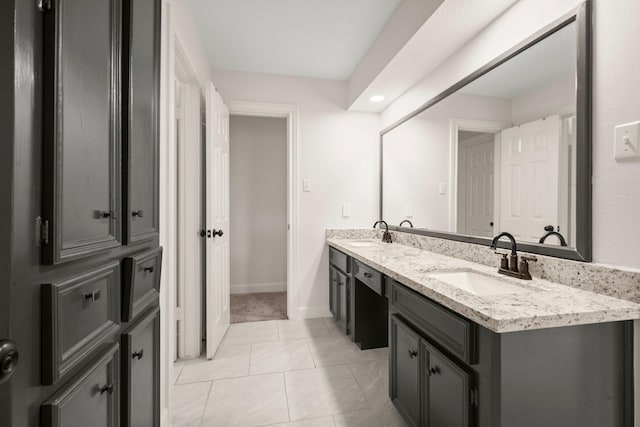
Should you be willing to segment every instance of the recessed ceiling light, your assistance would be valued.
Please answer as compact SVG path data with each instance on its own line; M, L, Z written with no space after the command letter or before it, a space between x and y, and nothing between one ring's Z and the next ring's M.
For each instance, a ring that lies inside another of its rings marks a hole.
M380 95L375 95L373 96L372 96L368 99L372 102L380 102L384 100L385 98L384 96Z

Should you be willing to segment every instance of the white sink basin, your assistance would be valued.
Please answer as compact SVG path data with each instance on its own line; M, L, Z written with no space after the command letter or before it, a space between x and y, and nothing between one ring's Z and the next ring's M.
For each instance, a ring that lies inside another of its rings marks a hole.
M350 245L356 247L368 247L373 245L373 243L372 242L360 241L355 241L353 242L349 242Z
M516 294L530 292L531 290L514 284L491 277L483 274L470 271L458 271L454 272L438 273L429 274L430 277L476 295L483 296L507 294Z

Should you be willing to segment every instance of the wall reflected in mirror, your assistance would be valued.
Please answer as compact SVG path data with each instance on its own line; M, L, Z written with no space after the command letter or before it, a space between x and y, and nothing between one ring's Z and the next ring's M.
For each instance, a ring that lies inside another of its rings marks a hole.
M572 22L383 135L382 140L382 217L391 225L397 225L406 218L417 228L476 236L491 237L504 230L512 233L518 241L536 243L551 231L544 245L561 245L556 232L561 234L570 248L576 246L576 110L576 23Z

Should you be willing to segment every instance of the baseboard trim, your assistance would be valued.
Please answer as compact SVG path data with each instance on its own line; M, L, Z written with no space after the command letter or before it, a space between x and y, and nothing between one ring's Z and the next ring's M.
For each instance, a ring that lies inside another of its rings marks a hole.
M298 307L298 313L299 319L310 319L317 318L332 317L329 306L321 306L317 307L316 306L312 307Z
M160 422L161 427L170 427L171 425L169 418L169 410L168 408L164 408L163 412L162 410L161 420L161 424Z
M280 283L265 283L243 284L231 284L230 289L231 294L261 293L262 292L287 292L287 285L285 281Z

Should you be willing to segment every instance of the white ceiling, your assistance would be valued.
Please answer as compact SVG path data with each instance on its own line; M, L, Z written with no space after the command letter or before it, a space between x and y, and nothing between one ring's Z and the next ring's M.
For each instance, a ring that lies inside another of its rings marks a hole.
M348 79L358 63L377 37L400 0L188 0L212 68L344 80Z
M539 88L550 82L556 81L576 72L576 59L577 55L576 36L576 24L572 23L514 57L462 88L459 92L465 94L513 99L535 88Z

